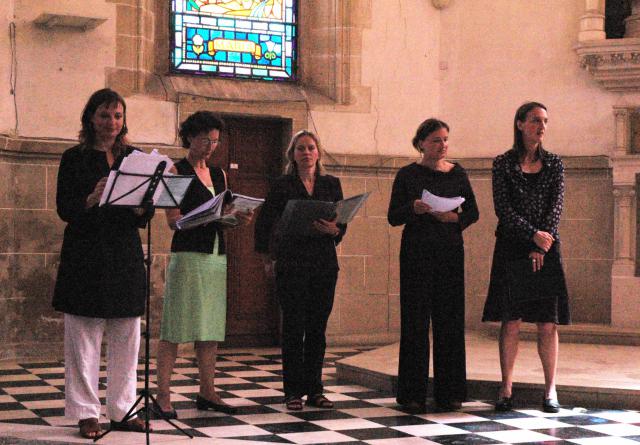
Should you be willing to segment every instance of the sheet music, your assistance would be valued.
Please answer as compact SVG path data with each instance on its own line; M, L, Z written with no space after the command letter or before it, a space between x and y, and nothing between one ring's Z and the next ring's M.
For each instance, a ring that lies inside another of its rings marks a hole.
M139 151L134 151L123 159L119 169L119 172L133 174L150 175L154 174L156 168L160 162L165 161L167 162L164 172L165 175L171 175L169 170L173 164L172 160L168 156L160 154L155 148L150 154ZM118 200L118 205L130 205L134 206L140 204L147 189L148 178L141 176L130 176L120 175L116 184L109 198L112 201ZM118 171L112 170L109 175L105 189L101 197L100 206L106 204L109 192L112 188ZM164 200L170 201L165 187L161 182L157 188L153 198L154 204L160 200L161 195L165 195Z
M421 201L422 201L429 205L433 211L438 212L446 212L451 211L458 208L466 199L460 196L451 198L447 198L438 196L431 193L428 190L424 189L422 195Z

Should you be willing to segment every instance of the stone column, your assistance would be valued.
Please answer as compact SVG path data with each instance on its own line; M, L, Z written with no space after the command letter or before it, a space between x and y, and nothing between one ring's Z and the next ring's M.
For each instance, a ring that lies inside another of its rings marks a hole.
M636 38L640 37L640 0L631 0L631 6L632 12L630 16L625 19L625 38Z
M614 157L623 156L630 152L630 110L626 107L618 107L614 106L615 138Z
M633 186L629 185L619 186L614 186L614 254L613 275L633 276L635 271L635 216L634 207L635 191Z
M604 29L605 18L604 11L604 0L585 0L585 13L580 18L578 40L580 42L596 40L606 40L606 35Z

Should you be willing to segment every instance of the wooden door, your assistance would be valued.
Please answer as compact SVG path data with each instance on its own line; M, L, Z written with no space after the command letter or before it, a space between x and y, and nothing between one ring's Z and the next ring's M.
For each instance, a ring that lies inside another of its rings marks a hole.
M248 226L233 229L225 232L228 263L227 298L228 302L227 317L227 334L225 344L234 346L273 345L278 343L280 317L278 305L273 290L273 284L266 280L261 259L254 251L254 222ZM222 135L220 146L212 158L212 163L226 169L229 187L235 193L264 198L268 192L270 181L281 173L283 154L286 142L291 132L289 123L282 120L223 116L226 128Z

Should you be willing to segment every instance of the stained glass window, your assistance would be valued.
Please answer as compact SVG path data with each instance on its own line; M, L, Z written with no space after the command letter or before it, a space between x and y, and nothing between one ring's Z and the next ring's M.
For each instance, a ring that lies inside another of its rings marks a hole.
M296 0L172 0L172 30L173 38L171 59L174 72L267 80L295 80L296 44Z

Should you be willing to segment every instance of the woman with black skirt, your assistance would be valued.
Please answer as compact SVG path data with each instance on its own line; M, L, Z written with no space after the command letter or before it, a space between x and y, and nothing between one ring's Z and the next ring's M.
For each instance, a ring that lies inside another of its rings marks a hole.
M413 140L413 145L422 155L422 159L399 170L394 181L387 219L392 226L405 225L402 236L400 258L401 342L400 348L397 401L411 412L424 412L426 408L427 387L429 364L429 323L433 321L434 363L434 397L438 409L445 411L459 409L466 398L466 372L464 326L465 319L464 254L462 231L478 220L479 214L474 195L465 170L458 164L447 161L449 126L438 119L428 119L420 125ZM421 198L424 190L442 197L462 197L466 199L459 209L446 212L435 212Z
M500 358L502 381L495 407L496 411L512 410L512 393L513 371L518 348L520 322L537 323L538 333L538 351L542 364L545 381L545 391L542 408L545 412L554 413L559 411L555 382L558 353L558 324L570 324L570 317L566 285L562 265L558 227L563 206L564 186L564 168L560 157L545 150L542 145L548 121L546 106L536 102L529 102L518 108L514 120L514 148L495 158L492 169L494 206L498 222L489 290L482 321L502 321L500 336ZM524 262L525 268L519 267Z

